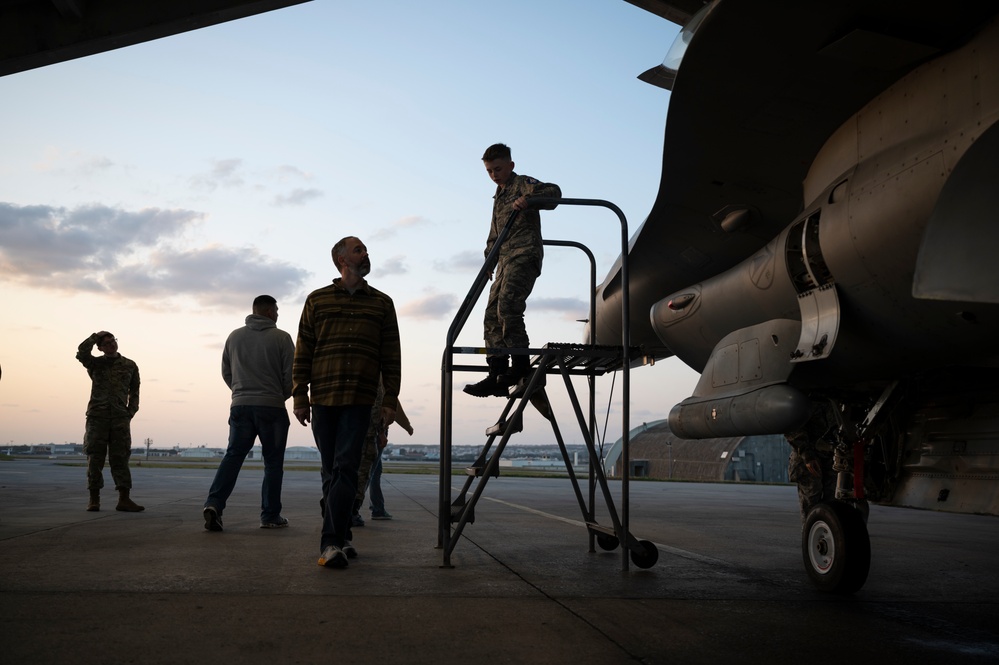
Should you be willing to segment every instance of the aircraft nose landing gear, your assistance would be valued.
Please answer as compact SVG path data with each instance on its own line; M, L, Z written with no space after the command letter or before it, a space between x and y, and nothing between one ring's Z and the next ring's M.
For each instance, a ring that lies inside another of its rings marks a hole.
M822 591L846 594L854 593L862 587L868 576L870 565L870 540L862 513L843 501L831 501L818 504L809 514L802 533L802 551L805 567L812 582Z
M827 523L819 521L813 525L807 536L806 552L812 568L824 574L829 571L835 556L835 551L831 533Z

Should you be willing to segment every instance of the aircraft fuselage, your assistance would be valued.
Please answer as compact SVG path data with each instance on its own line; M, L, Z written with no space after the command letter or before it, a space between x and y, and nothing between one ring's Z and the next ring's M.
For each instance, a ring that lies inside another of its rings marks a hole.
M688 365L702 372L719 343L734 330L747 329L772 320L802 319L799 296L815 288L833 285L838 295L837 334L811 368L806 357L792 369L788 356L788 381L805 389L889 378L944 365L995 366L999 351L991 342L999 336L999 304L989 300L999 282L999 268L983 276L976 265L953 265L951 270L969 272L966 299L927 299L913 294L920 253L931 257L935 248L923 245L929 227L951 228L971 262L996 237L999 181L999 77L999 23L963 49L921 67L877 97L832 135L813 162L803 189L809 201L803 214L756 254L729 271L667 296L652 308L653 328L665 344ZM942 195L948 187L964 194L960 210ZM969 151L975 159L971 169L958 168ZM983 191L979 183L995 183Z

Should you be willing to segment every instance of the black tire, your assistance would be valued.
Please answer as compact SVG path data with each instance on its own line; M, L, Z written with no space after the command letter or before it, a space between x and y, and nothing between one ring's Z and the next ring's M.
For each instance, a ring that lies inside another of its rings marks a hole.
M647 569L653 567L658 560L659 552L655 545L650 541L642 540L637 543L642 547L641 551L632 550L630 554L631 561L639 568Z
M619 540L616 536L604 534L598 534L596 537L596 542L600 548L606 551L614 551L619 545Z
M831 501L818 504L809 513L802 534L801 544L804 564L809 577L819 590L832 593L851 594L859 590L865 583L869 572L871 555L869 534L862 514L851 506L840 501Z

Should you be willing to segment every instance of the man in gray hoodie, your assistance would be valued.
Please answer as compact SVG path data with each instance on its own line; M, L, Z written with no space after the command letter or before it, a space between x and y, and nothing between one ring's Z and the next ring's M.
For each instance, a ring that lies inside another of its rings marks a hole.
M292 394L292 366L294 355L294 344L289 334L277 328L278 308L275 298L262 294L253 301L253 313L245 318L245 327L234 330L227 339L222 356L222 376L232 393L229 421L228 448L219 466L203 509L205 528L210 531L222 531L222 516L226 503L234 488L243 461L259 436L264 462L264 478L262 483L260 528L279 528L288 526L288 521L281 516L281 493L284 459L290 422L284 403Z

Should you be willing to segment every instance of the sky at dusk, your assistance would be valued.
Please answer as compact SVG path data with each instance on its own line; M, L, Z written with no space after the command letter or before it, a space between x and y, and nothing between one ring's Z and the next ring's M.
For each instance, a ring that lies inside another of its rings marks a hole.
M669 93L636 80L639 73L661 63L679 27L621 0L513 0L500 4L451 0L421 2L318 1L48 67L0 77L0 342L0 445L82 441L90 379L75 357L77 345L94 331L108 329L118 337L121 353L137 362L142 380L140 409L132 423L133 446L151 438L155 447L225 446L230 394L219 373L224 340L243 321L256 294L272 294L279 302L278 326L295 337L304 297L337 277L329 250L341 236L356 235L367 244L371 259L369 283L394 298L403 341L402 403L415 427L413 438L394 427L389 438L395 444L439 442L441 362L448 328L482 261L494 190L480 160L485 147L498 141L511 145L517 172L559 184L565 197L607 199L623 209L633 234L653 205L661 174L663 136ZM543 273L528 303L527 326L532 345L582 341L588 298L589 263L577 249L547 248ZM620 224L607 209L565 207L541 214L545 238L580 241L593 249L601 282L620 253ZM693 390L697 375L674 358L631 373L631 425L659 419ZM482 374L456 374L454 444L477 445L502 409L502 400L467 397L460 388ZM610 442L621 436L620 380L599 379L596 406ZM564 391L549 389L566 443L581 443ZM555 443L548 424L530 410L517 443ZM482 346L481 302L457 340L460 346ZM289 445L312 445L311 432L293 421ZM455 362L479 364L483 358L463 356Z

